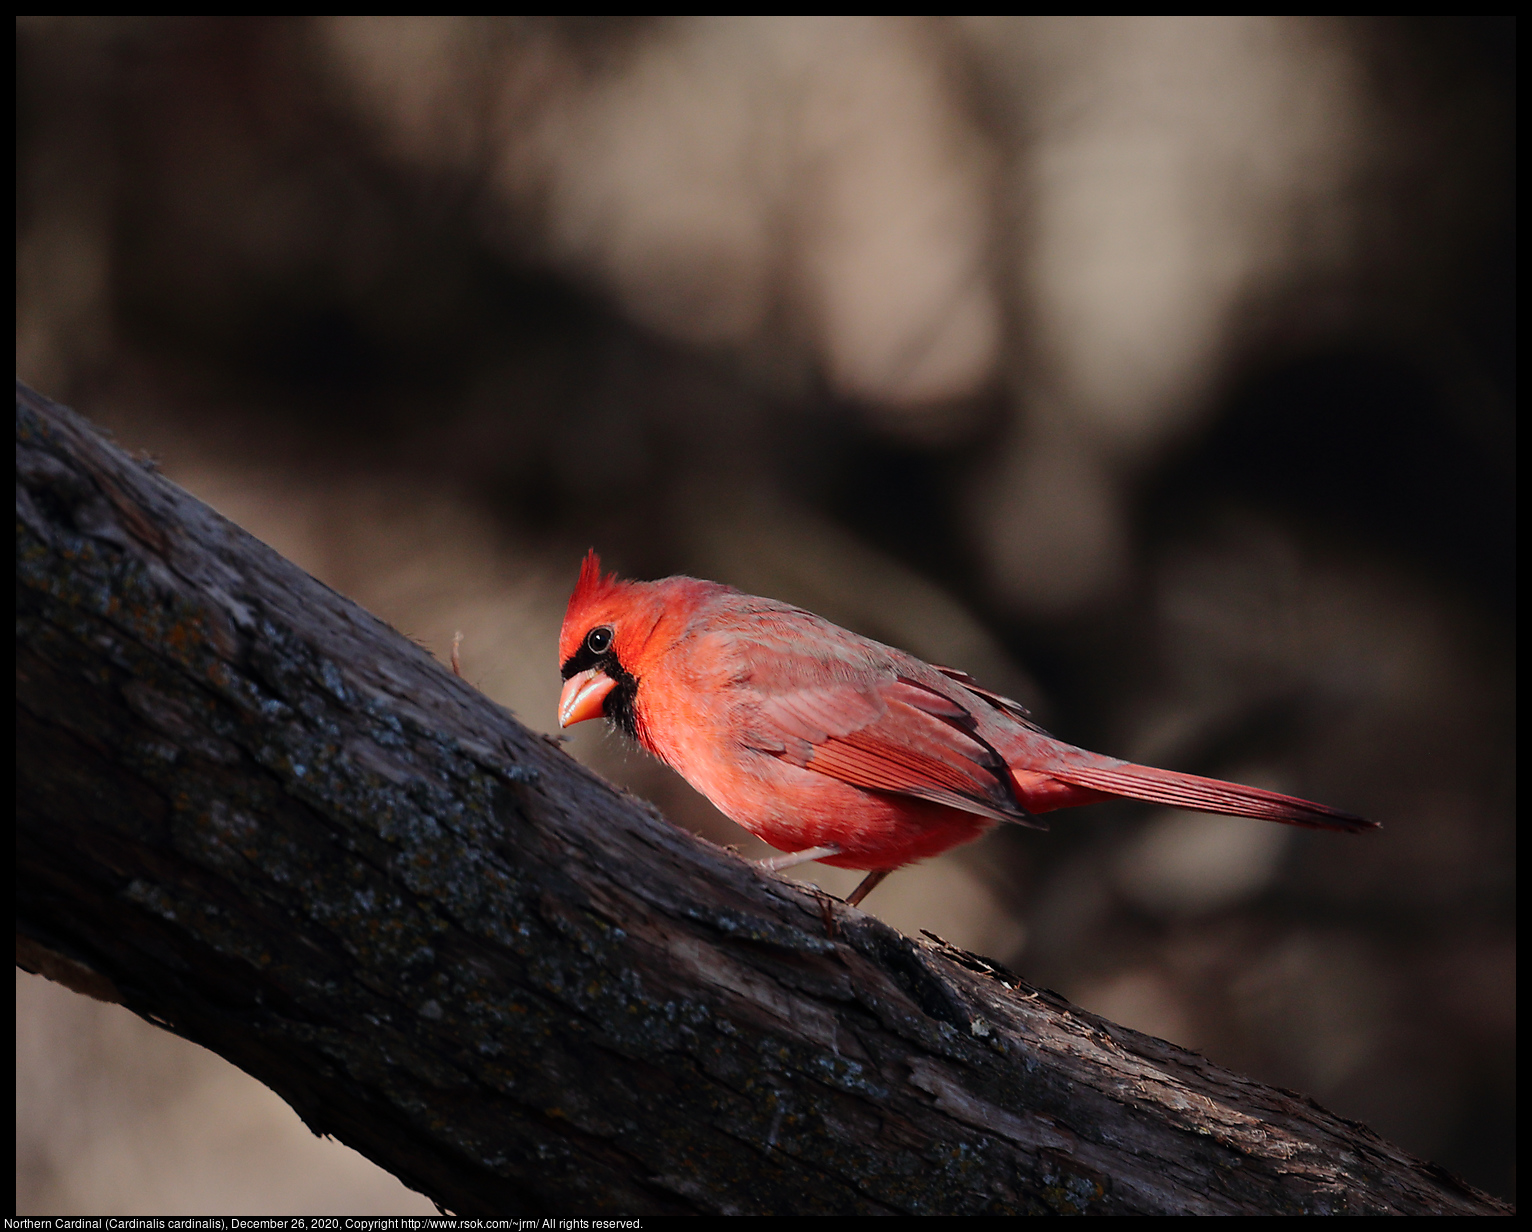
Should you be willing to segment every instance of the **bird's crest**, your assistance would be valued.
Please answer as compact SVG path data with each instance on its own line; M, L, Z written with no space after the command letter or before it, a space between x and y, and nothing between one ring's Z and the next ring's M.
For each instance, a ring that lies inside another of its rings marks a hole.
M585 614L606 599L625 588L614 571L603 578L599 556L592 547L585 556L577 582L569 600L564 620L562 641L579 640L587 631L583 626ZM565 657L572 652L572 646L561 646L561 656Z
M566 618L580 610L621 589L622 585L615 571L602 577L600 559L594 548L590 548L585 556L577 582L566 610Z

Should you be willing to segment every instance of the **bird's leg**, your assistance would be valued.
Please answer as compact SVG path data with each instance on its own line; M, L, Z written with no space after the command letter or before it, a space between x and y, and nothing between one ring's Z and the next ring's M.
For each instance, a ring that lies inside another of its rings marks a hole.
M857 906L884 879L891 873L891 869L872 871L862 880L845 901L850 906Z
M766 871L777 872L804 863L839 854L841 849L834 845L826 845L769 858L759 862L759 867Z

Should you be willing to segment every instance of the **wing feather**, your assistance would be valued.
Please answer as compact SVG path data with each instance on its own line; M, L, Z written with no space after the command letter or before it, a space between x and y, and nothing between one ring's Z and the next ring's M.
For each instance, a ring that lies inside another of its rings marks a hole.
M977 724L971 712L955 698L927 684L902 676L894 659L856 663L834 653L815 658L803 657L801 642L792 653L768 654L760 633L742 640L749 650L750 671L737 677L750 698L746 741L751 747L858 787L922 799L995 819L1035 825L1014 795L1011 777L1000 754L974 734Z

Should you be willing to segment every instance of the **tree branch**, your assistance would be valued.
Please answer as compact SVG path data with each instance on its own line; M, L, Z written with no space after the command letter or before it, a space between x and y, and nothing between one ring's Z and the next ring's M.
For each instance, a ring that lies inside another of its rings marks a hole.
M1171 1045L1107 1023L961 950L910 940L872 918L776 878L668 824L648 806L602 782L392 630L109 444L78 416L17 384L18 964L132 1010L219 1053L280 1093L317 1133L331 1133L458 1214L863 1213L1504 1213L1508 1208L1301 1097L1252 1083Z

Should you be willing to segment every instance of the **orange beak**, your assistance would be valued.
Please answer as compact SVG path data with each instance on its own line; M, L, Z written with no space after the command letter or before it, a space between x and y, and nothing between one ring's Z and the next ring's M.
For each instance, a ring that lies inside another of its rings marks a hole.
M576 723L604 716L604 698L618 683L597 668L589 668L570 678L563 686L558 710L561 727L566 728Z

